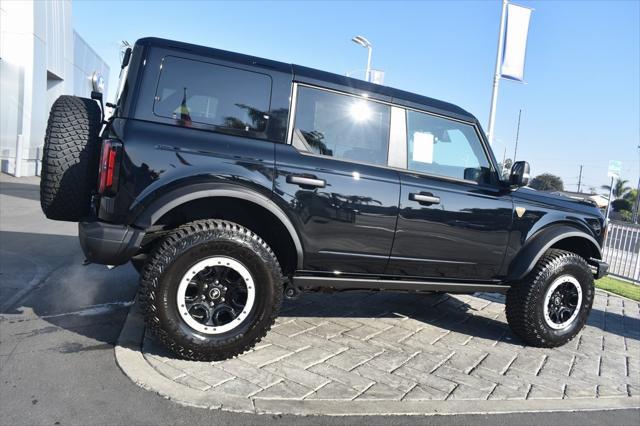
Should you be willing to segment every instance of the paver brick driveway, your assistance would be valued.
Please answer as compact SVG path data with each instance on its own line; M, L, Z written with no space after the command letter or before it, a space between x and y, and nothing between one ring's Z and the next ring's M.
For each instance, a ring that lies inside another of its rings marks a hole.
M333 294L306 294L299 301L285 303L275 326L255 349L232 360L212 363L195 362L176 359L147 335L142 346L143 357L158 373L179 385L194 389L213 400L226 396L257 400L332 400L353 401L368 400L389 401L547 399L625 397L639 398L640 389L640 307L638 303L601 292L596 293L594 307L585 330L567 345L554 349L526 348L511 332L505 321L503 296L492 294L467 295L350 292Z

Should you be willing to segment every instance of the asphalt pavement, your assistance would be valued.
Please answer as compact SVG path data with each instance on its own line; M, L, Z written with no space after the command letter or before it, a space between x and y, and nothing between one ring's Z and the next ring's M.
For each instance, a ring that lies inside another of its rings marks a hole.
M406 416L382 417L306 417L242 414L186 407L167 400L132 383L121 371L115 362L114 346L137 290L137 276L130 264L110 270L100 265L82 266L83 257L77 239L76 224L46 220L40 210L38 179L34 178L16 179L0 174L0 425L134 424L234 424L266 424L289 425L323 424L384 425L394 424L495 425L519 424L636 425L640 424L640 410L630 410L516 414L412 417Z

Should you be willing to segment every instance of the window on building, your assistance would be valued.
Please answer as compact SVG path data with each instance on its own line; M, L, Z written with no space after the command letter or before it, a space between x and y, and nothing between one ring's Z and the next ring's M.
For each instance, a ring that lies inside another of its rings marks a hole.
M179 125L189 126L193 123L198 123L216 126L217 130L240 134L261 133L265 131L269 119L268 115L271 93L271 78L267 75L235 68L168 56L164 58L154 104L154 113L159 116L174 119Z
M412 111L407 111L408 163L408 169L415 171L436 175L479 182L487 182L491 167L481 142L473 126L455 121L423 113Z
M298 91L295 121L293 136L293 144L296 148L314 153L347 160L383 165L387 165L390 121L390 106L360 97L351 96L307 87L300 87Z

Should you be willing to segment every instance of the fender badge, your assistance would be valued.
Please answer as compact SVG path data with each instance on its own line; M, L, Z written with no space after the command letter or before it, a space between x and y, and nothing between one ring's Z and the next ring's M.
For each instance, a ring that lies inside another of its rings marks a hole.
M519 218L523 218L522 217L526 211L526 208L522 207L516 207L515 209L516 213Z

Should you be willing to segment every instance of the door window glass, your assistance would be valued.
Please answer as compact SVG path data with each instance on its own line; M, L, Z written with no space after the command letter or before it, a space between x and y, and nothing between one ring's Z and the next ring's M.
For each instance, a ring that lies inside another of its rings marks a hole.
M153 109L156 115L173 119L180 125L190 126L193 122L216 126L217 130L240 134L262 133L266 130L271 93L271 79L269 75L208 63L169 56L164 58Z
M354 161L386 165L389 139L390 117L390 106L358 97L350 96L301 86L298 91L295 121L292 144L298 149L318 154Z
M414 111L407 111L408 163L408 170L479 182L485 182L489 179L491 167L474 127L470 125L427 114Z

